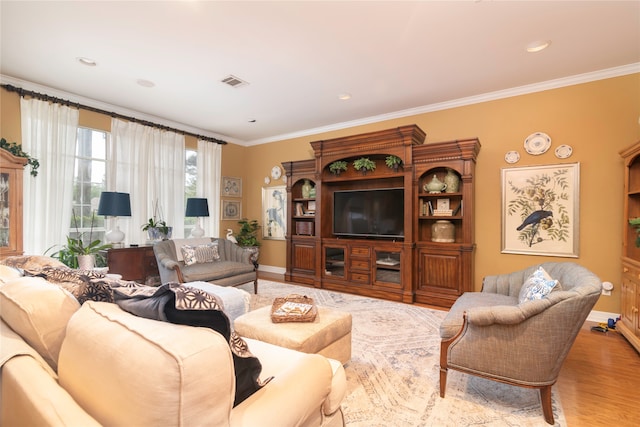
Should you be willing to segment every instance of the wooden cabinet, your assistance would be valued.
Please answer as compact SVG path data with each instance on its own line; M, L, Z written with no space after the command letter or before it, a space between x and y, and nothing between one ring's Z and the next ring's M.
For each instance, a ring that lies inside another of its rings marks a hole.
M629 225L629 220L640 217L640 141L620 153L624 160L625 167L624 178L623 240L622 269L621 304L621 317L616 326L617 330L626 337L629 342L640 352L640 250L636 243L637 232L635 227Z
M397 128L334 139L310 142L316 159L282 163L287 176L288 206L288 220L286 280L331 289L410 303L414 302L450 306L463 292L472 290L474 238L473 216L474 172L476 159L480 146L478 139L424 144L425 133L414 124ZM443 181L448 174L454 174L460 185L449 193L430 193L423 188L434 176ZM456 237L446 241L437 240L432 234L433 224L443 220L450 221ZM375 169L366 172L355 170L354 161L364 157L376 163ZM331 172L330 165L337 161L347 162L347 170L337 174ZM304 182L311 182L315 189L315 197L306 197L301 193ZM387 215L369 215L387 208L392 199L399 208ZM397 156L402 162L399 168L388 167L385 161L389 156ZM358 192L368 192L372 203L362 202ZM394 196L382 196L387 191Z
M154 252L152 246L140 246L138 247L114 248L106 250L106 255L108 270L109 274L120 274L124 280L136 281L148 285L159 285L160 281L158 268Z
M9 152L0 148L0 259L23 254L23 169L27 162L26 158L14 156Z

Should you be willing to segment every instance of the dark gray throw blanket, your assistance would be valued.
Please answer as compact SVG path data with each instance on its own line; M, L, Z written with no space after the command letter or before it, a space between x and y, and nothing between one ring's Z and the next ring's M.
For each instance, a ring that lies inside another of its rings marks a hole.
M221 334L229 344L233 357L236 381L235 407L264 385L258 380L262 367L259 360L251 354L245 341L231 330L229 319L222 310L220 302L216 297L201 290L176 283L168 283L157 287L144 286L130 287L112 287L115 303L124 310L137 316L171 323L210 328Z

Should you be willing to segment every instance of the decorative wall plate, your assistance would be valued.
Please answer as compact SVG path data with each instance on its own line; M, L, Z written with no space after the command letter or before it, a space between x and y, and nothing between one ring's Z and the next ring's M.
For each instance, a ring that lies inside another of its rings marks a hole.
M560 159L564 159L569 158L572 154L572 147L569 145L564 144L559 146L555 149L555 153L556 157Z
M539 155L545 153L550 148L551 144L551 138L543 132L537 132L530 135L525 139L524 146L526 152L532 155Z
M505 155L505 161L508 163L512 164L518 162L520 158L520 156L519 152L515 151L508 151Z

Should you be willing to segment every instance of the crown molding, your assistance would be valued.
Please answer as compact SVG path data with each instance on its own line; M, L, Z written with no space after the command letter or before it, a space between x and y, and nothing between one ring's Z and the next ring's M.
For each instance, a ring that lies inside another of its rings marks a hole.
M249 141L245 145L249 146L314 135L327 132L401 118L475 104L538 92L585 83L632 74L640 73L640 62L626 65L547 81L488 93L458 99L384 114L346 122L338 123L326 126L304 130L302 131Z

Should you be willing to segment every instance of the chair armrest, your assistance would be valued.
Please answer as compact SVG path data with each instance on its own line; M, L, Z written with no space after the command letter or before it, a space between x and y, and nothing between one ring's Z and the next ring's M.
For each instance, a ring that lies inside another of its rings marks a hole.
M159 269L169 270L173 270L177 275L177 281L180 283L184 283L183 275L180 267L180 263L172 259L168 256L164 254L156 255L157 263Z
M300 359L288 369L279 373L264 387L237 406L231 411L230 422L231 427L265 425L266 419L270 425L286 426L306 425L305 421L315 418L320 418L323 404L331 391L332 369L327 359L322 356L314 354Z

